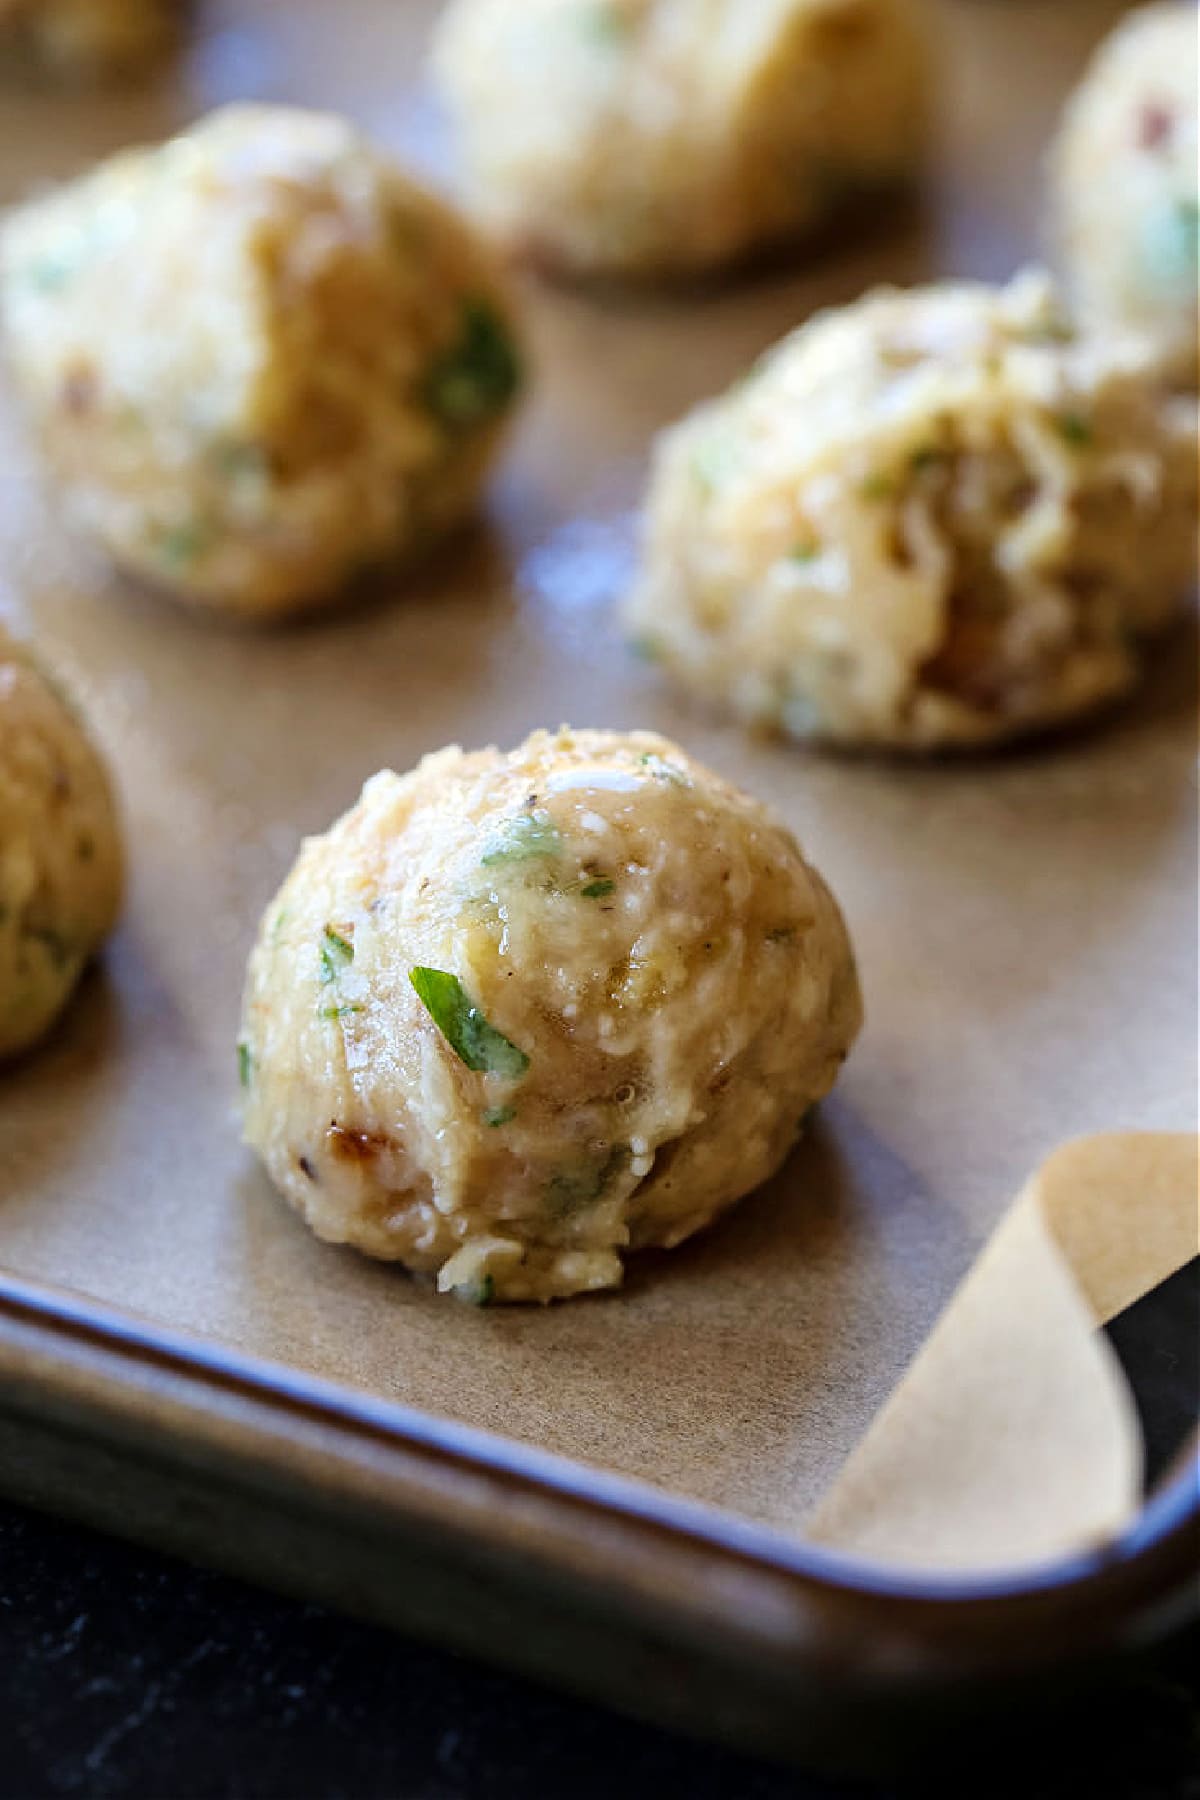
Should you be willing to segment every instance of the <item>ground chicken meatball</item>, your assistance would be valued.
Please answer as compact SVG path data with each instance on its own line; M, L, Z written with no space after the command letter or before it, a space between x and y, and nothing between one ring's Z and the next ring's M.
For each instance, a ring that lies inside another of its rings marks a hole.
M1072 294L1084 318L1098 326L1144 331L1156 344L1170 373L1182 384L1195 386L1197 377L1198 159L1197 125L1198 27L1196 5L1168 3L1145 6L1127 17L1102 46L1070 104L1051 160L1054 224Z
M84 966L113 924L120 899L122 858L114 803L104 768L77 718L31 657L0 628L0 1059L23 1050L46 1032L66 1003Z
M434 62L459 134L468 190L479 221L510 247L548 264L592 274L653 277L715 267L825 223L851 196L911 177L923 136L927 68L918 0L455 0L442 23Z
M183 8L183 0L0 0L0 62L12 57L69 78L89 79L123 73L148 62L171 43Z
M511 322L489 259L460 222L337 118L282 108L238 106L223 110L159 149L123 153L80 182L16 215L0 239L0 307L13 379L74 522L124 567L206 607L258 615L277 614L326 599L357 572L414 555L470 508L519 385Z
M1044 279L1031 272L1000 291L968 283L880 293L812 320L769 353L742 384L692 414L661 440L649 492L642 573L625 605L633 642L691 688L753 724L801 738L923 749L995 742L1065 721L1123 692L1139 670L1138 638L1169 620L1187 589L1194 552L1194 407L1160 393L1140 342L1077 339Z
M806 1110L829 1090L861 1023L854 958L838 906L780 821L657 735L565 730L535 733L515 752L442 750L404 776L381 772L328 834L310 840L264 918L249 967L239 1051L247 1136L278 1186L318 1235L438 1276L438 1286L473 1299L547 1300L620 1283L625 1249L679 1243L772 1173L797 1136Z

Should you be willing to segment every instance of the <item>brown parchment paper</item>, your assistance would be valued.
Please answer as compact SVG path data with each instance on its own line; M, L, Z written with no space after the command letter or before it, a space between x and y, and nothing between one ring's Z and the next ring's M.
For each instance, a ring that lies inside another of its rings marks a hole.
M1187 1134L1098 1134L1059 1149L1023 1188L910 1369L805 1527L813 1539L880 1560L940 1569L1012 1568L1102 1540L1126 1525L1141 1495L1142 1447L1136 1412L1118 1362L1097 1328L1197 1254L1197 1139Z
M942 0L936 7L947 97L925 203L804 265L682 297L590 296L527 282L522 289L538 383L481 525L381 604L274 634L221 630L108 578L58 537L0 403L0 612L33 632L87 707L121 782L133 864L123 926L54 1040L0 1082L0 1264L145 1316L795 1529L833 1482L1030 1170L1063 1139L1104 1129L1185 1129L1195 1122L1196 1040L1192 647L1184 638L1162 655L1144 695L1108 726L1015 756L935 767L837 759L759 743L688 710L621 650L610 605L632 562L633 521L650 435L819 305L853 299L867 284L960 272L1000 278L1035 249L1039 160L1063 96L1119 7L1107 2ZM671 1255L636 1260L624 1293L539 1311L448 1306L402 1274L316 1243L274 1197L235 1134L233 1042L244 959L256 920L306 832L323 828L378 766L404 767L441 742L512 744L534 725L561 721L660 728L779 807L840 894L859 952L869 1023L835 1095L782 1174L709 1235ZM101 97L0 93L0 202L11 200L133 138L159 135L222 98L247 95L340 107L441 181L445 147L419 72L432 7L385 0L233 0L207 8L205 31L180 67L148 89Z

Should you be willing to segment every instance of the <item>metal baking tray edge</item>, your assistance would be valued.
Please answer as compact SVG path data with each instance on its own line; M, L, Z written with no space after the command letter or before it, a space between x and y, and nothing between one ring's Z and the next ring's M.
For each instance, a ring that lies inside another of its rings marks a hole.
M894 1765L957 1719L1100 1655L1137 1645L1197 1609L1200 1554L1200 1447L1190 1447L1120 1541L1014 1578L913 1578L826 1552L747 1520L528 1446L121 1315L82 1298L0 1274L0 1488L7 1495L489 1660L642 1717L748 1748L861 1770Z

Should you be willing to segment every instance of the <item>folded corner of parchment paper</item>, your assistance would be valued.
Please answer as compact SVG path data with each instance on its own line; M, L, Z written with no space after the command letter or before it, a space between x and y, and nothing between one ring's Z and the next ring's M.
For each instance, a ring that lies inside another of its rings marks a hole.
M1103 1542L1125 1527L1142 1500L1143 1446L1133 1398L1101 1326L1196 1255L1200 1247L1197 1204L1200 1139L1190 1134L1138 1132L1097 1135L1068 1143L1051 1155L1018 1195L911 1366L803 1528L806 1539L876 1561L943 1573L1010 1571Z

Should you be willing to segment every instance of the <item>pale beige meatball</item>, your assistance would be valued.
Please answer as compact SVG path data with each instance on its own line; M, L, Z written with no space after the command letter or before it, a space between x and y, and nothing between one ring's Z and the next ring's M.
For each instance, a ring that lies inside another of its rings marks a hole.
M141 67L169 46L179 26L186 0L0 0L0 64L10 59L72 79L104 78Z
M0 626L0 1059L26 1049L45 1033L63 1009L87 961L113 926L120 899L122 859L113 797L103 765L75 715L23 646L16 644Z
M1198 23L1196 6L1169 1L1133 11L1101 46L1067 109L1051 162L1053 222L1070 291L1084 319L1098 327L1143 331L1158 349L1170 374L1182 384L1195 386L1197 377L1198 171L1197 103Z
M538 731L514 752L442 750L403 777L387 771L369 780L357 805L323 836L310 839L265 917L249 965L239 1053L247 1135L279 1188L319 1236L437 1275L438 1287L475 1299L547 1300L620 1283L625 1249L679 1243L772 1173L797 1136L806 1110L829 1090L861 1023L854 959L838 906L789 833L767 810L658 736Z
M356 573L411 558L462 517L474 501L520 383L511 322L489 259L458 220L337 118L281 108L234 106L159 148L122 154L89 177L16 215L0 237L0 311L12 379L72 522L123 567L205 607L255 615L274 615L329 599Z
M1193 574L1195 546L1195 408L1162 395L1139 341L1077 338L1044 278L1030 272L1002 290L967 283L879 293L815 319L783 341L727 396L701 407L660 440L646 507L643 569L624 611L633 641L688 688L753 725L799 737L918 749L994 743L1071 719L1126 691L1140 670L1139 640L1172 618Z
M857 194L909 179L921 154L928 77L921 0L455 0L444 18L435 47L435 68L457 127L470 202L482 225L511 248L549 265L601 275L658 276L715 267L767 245L798 237L832 218Z

